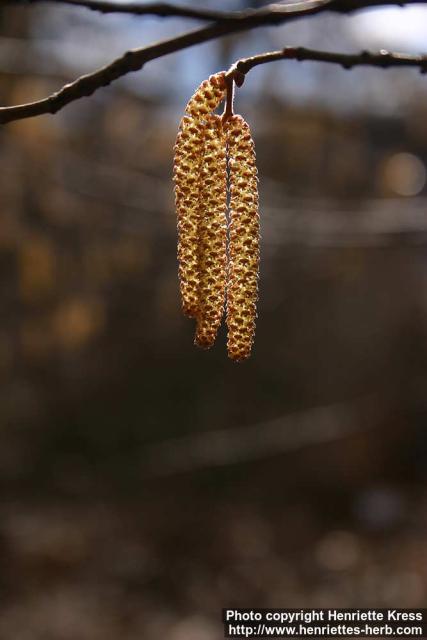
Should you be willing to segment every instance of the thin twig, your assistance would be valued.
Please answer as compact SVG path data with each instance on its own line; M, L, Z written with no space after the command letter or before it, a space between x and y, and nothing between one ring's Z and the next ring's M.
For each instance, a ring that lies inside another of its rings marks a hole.
M304 11L305 5L315 7L315 12L321 11L325 9L340 13L348 13L361 9L387 5L400 7L411 4L424 4L427 0L302 0L290 4L274 3L258 9L250 9L239 11L224 11L206 8L200 8L181 5L173 5L166 2L125 2L121 3L116 0L5 0L9 4L33 4L46 3L63 4L85 8L105 14L112 13L130 14L139 16L152 15L163 17L175 17L222 22L231 22L254 18L272 17L274 21L277 17L288 15L290 6L293 14L295 9Z
M228 12L205 8L201 8L179 5L171 5L161 2L146 2L142 3L124 2L122 3L112 0L6 0L8 4L60 4L81 7L104 14L111 14L115 13L124 14L128 14L136 16L146 16L151 15L161 17L178 17L201 20L217 21L234 19L237 12Z
M414 67L419 69L421 73L427 73L427 55L413 55L383 50L376 52L363 51L356 54L348 54L308 49L303 47L296 47L288 46L281 50L266 53L242 59L233 64L226 76L237 74L244 75L256 66L279 60L311 61L329 63L340 65L345 69L350 69L356 66L367 66L384 68L395 67Z
M145 48L129 51L120 58L93 73L82 76L75 81L66 85L58 92L42 100L21 105L0 108L0 124L48 113L55 113L68 104L80 98L91 95L99 88L108 85L116 79L141 68L147 62L203 41L217 37L219 27L215 25ZM338 64L347 69L357 66L369 66L386 68L403 66L419 68L421 72L427 72L427 56L388 52L383 50L378 53L363 52L356 54L346 54L312 50L301 47L287 47L282 50L262 54L237 61L227 73L228 77L240 76L238 84L241 84L241 76L247 73L256 66L279 60L307 60Z
M248 18L238 22L216 23L155 44L144 48L129 51L119 58L92 73L84 75L62 87L58 92L38 101L7 107L0 107L0 124L44 114L54 114L68 104L81 98L92 95L99 88L107 86L117 79L131 72L139 70L148 62L192 46L229 34L247 30L267 23L261 19ZM238 86L242 81L242 76L255 66L276 60L289 59L319 61L338 64L346 68L360 65L380 67L403 66L417 67L424 73L427 69L427 60L426 56L381 51L377 53L362 52L358 54L344 54L310 50L300 47L286 47L285 49L240 60L230 67L228 75L232 74ZM305 5L304 15L314 11L314 7L319 6L319 0L310 4L311 9L307 9L308 3L289 5L288 19L302 15L301 10L294 7ZM291 5L295 8L295 14L290 9ZM280 21L285 21L283 14Z
M283 6L279 5L280 13L275 14L274 5L269 5L269 11L260 15L255 12L240 19L226 22L216 22L210 25L158 43L144 48L129 51L109 64L89 74L84 75L63 87L57 92L41 100L14 106L0 108L0 124L44 114L55 113L71 102L91 95L99 88L107 86L117 79L131 72L140 70L147 62L189 47L215 39L225 35L245 31L258 26L283 23L288 20L320 12L334 0L308 0Z
M129 51L109 64L92 73L86 74L65 85L57 92L43 99L34 102L8 107L0 107L0 124L45 114L53 114L72 102L91 95L98 89L109 85L114 81L134 71L138 71L148 62L175 52L218 37L230 29L227 25L217 24L186 33L181 36L175 37L144 48Z

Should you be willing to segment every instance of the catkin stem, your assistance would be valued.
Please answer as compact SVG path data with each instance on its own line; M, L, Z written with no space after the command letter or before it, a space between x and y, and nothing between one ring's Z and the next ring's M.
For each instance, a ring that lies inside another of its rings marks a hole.
M224 123L231 117L235 114L233 110L234 106L234 78L232 74L230 74L225 76L226 92L226 101L224 111L222 115L222 119Z

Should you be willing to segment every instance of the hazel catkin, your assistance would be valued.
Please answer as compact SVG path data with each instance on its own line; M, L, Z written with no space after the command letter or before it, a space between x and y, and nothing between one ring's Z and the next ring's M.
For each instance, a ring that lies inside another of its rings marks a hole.
M190 99L185 109L186 113L196 118L202 118L213 112L224 99L226 90L225 71L210 76L208 80L203 81Z
M184 116L181 122L174 150L174 166L175 202L177 215L179 276L182 306L184 314L190 317L196 317L198 310L198 294L199 278L198 255L200 200L200 177L203 148L203 125L189 116Z
M225 72L220 72L202 83L188 102L185 114L181 121L175 146L174 165L175 197L177 214L179 275L183 312L197 321L195 344L206 349L213 345L222 317L226 298L228 337L228 355L234 362L249 358L254 338L258 292L259 246L258 182L254 146L249 127L241 116L232 115L233 91L227 93L227 105L222 117L212 114L230 88L230 78L226 81ZM227 238L227 177L229 190L229 214Z
M249 357L254 338L256 317L256 305L258 297L259 255L259 238L258 181L254 146L249 126L240 115L234 115L228 119L224 127L226 132L227 144L230 195L229 254L227 296L228 355L233 360L240 361Z
M179 276L182 306L184 314L190 317L197 317L199 306L198 290L199 286L199 224L205 202L201 197L201 177L205 128L210 113L218 106L225 96L225 72L220 72L203 81L189 101L186 107L186 113L181 120L174 150L174 166L175 200L177 215Z
M227 199L227 171L226 162L225 139L221 118L217 115L206 116L206 122L204 134L204 151L202 165L200 194L203 205L200 212L199 231L199 304L195 340L195 344L203 348L209 348L213 345L224 311L227 262L226 246L227 236L227 221L226 217Z

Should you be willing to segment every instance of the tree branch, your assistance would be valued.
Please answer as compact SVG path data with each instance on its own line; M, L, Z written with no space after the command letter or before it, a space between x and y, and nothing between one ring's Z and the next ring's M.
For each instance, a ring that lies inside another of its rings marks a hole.
M233 64L227 74L228 78L239 73L239 83L242 84L241 74L245 75L256 66L279 60L315 61L340 65L345 69L350 69L356 66L367 66L383 68L396 67L414 67L419 69L421 73L427 73L427 55L413 55L382 50L378 52L363 51L356 54L348 54L314 50L301 47L288 46L281 50L266 53L242 59Z
M201 31L213 30L214 26L206 29L195 32L145 48L128 52L111 64L93 73L82 76L72 83L66 85L58 92L42 100L21 105L0 108L0 124L48 113L55 113L69 103L82 97L91 95L99 88L132 71L138 70L148 61L162 56L195 43L188 44L188 40ZM270 52L239 60L231 66L226 75L230 78L238 79L237 84L241 86L245 74L258 65L280 60L312 61L336 64L348 69L358 66L367 66L383 68L396 67L410 67L417 68L423 73L427 73L427 56L390 52L383 50L377 53L363 51L357 54L347 54L307 49L303 47L288 47L281 50Z
M162 17L178 17L219 22L238 22L250 19L261 19L263 24L278 24L283 17L288 18L289 16L298 17L307 13L316 13L326 10L341 13L350 13L357 10L380 6L397 6L401 7L412 4L426 4L427 0L303 0L294 2L290 4L274 3L258 9L250 9L239 11L224 11L212 9L169 4L165 2L125 2L121 3L116 0L5 0L9 4L19 4L23 5L45 3L61 4L86 8L90 10L105 14L116 13L141 16L150 15Z
M68 104L78 99L92 95L97 89L107 86L119 78L131 72L140 70L147 62L212 39L218 37L227 32L227 26L215 24L144 48L129 51L109 64L92 73L83 75L72 82L65 85L57 92L41 100L20 105L0 108L0 125L13 121L45 114L54 114Z
M44 114L54 114L68 104L81 98L92 95L99 88L107 86L117 79L131 72L139 70L148 62L195 45L230 34L245 31L259 26L284 23L290 20L329 10L346 12L381 4L403 4L394 0L317 0L307 0L286 5L269 5L261 10L237 13L232 20L221 21L147 47L129 51L111 63L93 72L82 76L64 86L57 92L41 100L9 107L0 107L0 124ZM389 54L385 52L374 54L361 53L356 56L345 54L332 54L325 52L315 52L305 49L291 47L278 52L269 53L240 61L229 70L236 72L236 65L246 65L247 71L258 64L280 59L316 60L341 64L348 68L357 64L377 66L417 66L425 72L425 59L421 56L412 56L401 54ZM93 0L57 0L61 2L82 3L93 2ZM405 4L427 2L427 0L407 0Z
M41 100L20 105L0 108L0 124L4 124L12 121L50 113L55 113L71 102L91 95L99 88L107 86L117 79L131 72L140 70L147 62L195 45L229 34L243 31L266 24L276 24L295 18L319 12L325 7L330 4L331 0L307 0L280 7L280 15L274 15L274 5L269 5L268 13L260 15L256 12L240 19L226 22L217 22L207 26L144 48L129 51L119 58L92 73L84 75L72 82L64 86L57 92Z
M228 12L205 8L200 8L178 5L170 5L165 2L148 2L140 3L126 2L120 3L113 0L5 0L9 4L60 4L81 7L104 14L111 14L115 13L142 16L150 15L162 17L178 17L201 20L218 21L234 19L237 12Z

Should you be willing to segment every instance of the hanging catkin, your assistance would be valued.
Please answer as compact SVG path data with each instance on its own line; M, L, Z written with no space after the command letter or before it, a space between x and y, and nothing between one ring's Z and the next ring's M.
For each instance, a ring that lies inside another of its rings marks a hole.
M188 102L185 110L187 114L197 118L205 116L213 112L218 106L224 98L226 90L225 73L223 71L209 77L209 79L202 82Z
M178 252L180 287L184 313L197 321L195 344L206 349L213 345L223 314L225 301L227 297L228 356L238 362L249 357L254 339L258 291L259 247L258 183L254 147L248 124L241 116L232 114L233 83L222 71L201 84L186 106L186 113L181 121L175 147L174 174L178 232ZM225 97L227 88L227 104L222 118L212 112ZM227 256L227 158L228 164L229 208L228 251Z
M195 319L198 308L198 288L199 284L198 269L198 255L197 251L198 239L199 209L199 176L202 157L203 130L199 123L195 122L188 115L183 117L175 146L174 172L175 188L175 202L178 220L178 258L182 308L185 315Z
M228 354L231 359L239 361L249 357L254 338L256 317L256 306L258 294L259 260L259 224L258 201L258 181L254 146L249 126L241 116L236 115L229 118L225 124L229 169L230 209L229 244L229 257L227 291Z
M221 118L216 115L211 115L206 118L204 153L202 165L201 193L202 207L199 226L199 305L195 343L202 348L210 348L213 344L222 319L224 309L227 263L226 247L227 233L227 221L226 217L227 199L227 175L225 141Z
M178 248L179 277L183 312L190 317L196 317L198 309L198 248L199 200L199 178L202 156L203 131L201 125L188 116L183 117L175 146L174 170L175 192L175 200L177 215L178 237L179 235Z
M225 93L224 71L211 77L200 85L188 103L186 109L186 114L181 120L174 151L174 166L175 200L177 215L179 277L183 312L190 317L197 317L199 309L199 260L200 256L199 243L199 225L203 212L204 203L201 197L201 178L206 118L212 110L223 100Z

